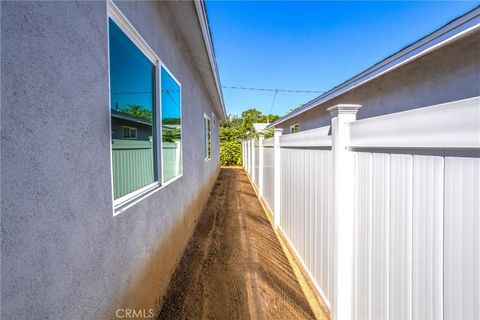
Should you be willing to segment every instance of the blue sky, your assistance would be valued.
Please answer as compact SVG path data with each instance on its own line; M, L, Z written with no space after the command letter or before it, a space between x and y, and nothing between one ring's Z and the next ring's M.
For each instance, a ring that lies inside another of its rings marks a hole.
M152 63L121 30L111 19L110 22L110 44L111 96L111 108L115 110L122 110L132 105L136 105L141 106L145 109L152 111L154 100L153 92L155 67ZM166 70L162 68L161 71L162 93L161 97L162 101L162 118L180 118L180 88L176 81L172 78Z
M445 24L479 5L480 1L456 2L304 2L269 1L261 2L207 1L207 9L221 81L223 86L235 86L282 89L325 91L339 84ZM228 114L239 114L245 109L256 108L267 114L272 106L274 92L236 90L224 88L223 93ZM319 95L319 93L278 93L271 113L283 115L291 109Z

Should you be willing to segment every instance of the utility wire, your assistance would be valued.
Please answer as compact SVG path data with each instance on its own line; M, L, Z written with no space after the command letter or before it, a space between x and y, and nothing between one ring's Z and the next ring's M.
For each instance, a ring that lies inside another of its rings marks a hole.
M279 90L275 90L274 97L273 95L273 99L268 115L271 114L276 98L278 91Z
M139 91L137 92L112 92L112 94L147 94L152 93L151 91L147 91L141 92L143 91Z
M261 88L248 87L230 86L222 86L222 88L229 89L248 90L261 91L278 92L303 93L324 93L324 91L305 90L301 90L281 89Z

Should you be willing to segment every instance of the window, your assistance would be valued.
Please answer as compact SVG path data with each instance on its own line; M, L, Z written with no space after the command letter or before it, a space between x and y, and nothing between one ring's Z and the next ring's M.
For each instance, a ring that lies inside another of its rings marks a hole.
M296 133L300 131L300 129L299 124L294 124L296 125L292 125L290 128L290 133Z
M136 128L128 127L123 126L122 129L122 137L125 139L136 139L137 135L137 130Z
M156 100L155 96L156 78L156 64L131 39L110 16L109 23L110 92L110 98L112 138L112 155L113 193L115 204L121 203L131 196L158 185L158 180L156 154L157 149L155 144L156 132Z
M110 100L112 147L112 172L114 207L114 215L138 201L165 182L171 182L182 174L181 85L161 62L154 52L122 14L112 1L107 1L108 5Z
M205 151L204 156L205 154L205 160L209 160L211 157L211 122L210 118L206 115L204 115L204 138L205 144L204 142Z
M182 172L181 133L182 133L181 120L181 89L180 85L166 69L162 66L161 71L161 88L162 118L162 145L163 167L163 181L167 181L179 176Z

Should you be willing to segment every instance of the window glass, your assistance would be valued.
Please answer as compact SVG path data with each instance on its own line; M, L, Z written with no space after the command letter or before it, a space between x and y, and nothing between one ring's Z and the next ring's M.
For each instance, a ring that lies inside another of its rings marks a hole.
M298 123L297 125L294 125L290 127L291 134L292 133L296 133L300 131Z
M162 122L162 142L163 148L162 152L163 166L163 180L166 181L171 179L181 174L182 170L181 137L181 90L180 86L172 76L163 67L161 70L161 82Z
M205 151L205 159L210 159L211 157L211 121L206 115L204 118L204 131Z
M130 139L136 139L136 138L137 134L136 136L137 131L136 128L130 128Z
M109 18L109 33L111 116L112 140L112 155L114 200L151 184L157 180L156 174L155 145L153 140L155 129L155 66L121 30L113 21Z
M130 129L128 127L124 127L122 128L123 130L123 138L130 138Z
M208 140L207 147L207 153L209 160L211 157L211 120L209 119L207 119L207 142Z

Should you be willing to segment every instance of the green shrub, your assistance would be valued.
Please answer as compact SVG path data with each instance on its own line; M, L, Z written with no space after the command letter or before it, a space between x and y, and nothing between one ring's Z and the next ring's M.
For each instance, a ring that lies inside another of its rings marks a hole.
M220 146L220 157L221 165L242 165L242 149L241 142L235 141L225 141L227 142L223 142Z
M249 109L242 112L241 117L235 116L236 115L230 116L224 121L222 121L220 128L220 159L222 165L242 165L242 146L241 141L247 139L258 138L258 133L254 131L253 124L257 122L260 123L268 123L277 120L280 116L269 114L271 115L263 115L261 111L254 109ZM268 138L273 135L273 129L269 129L265 134L265 138Z

